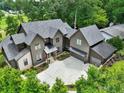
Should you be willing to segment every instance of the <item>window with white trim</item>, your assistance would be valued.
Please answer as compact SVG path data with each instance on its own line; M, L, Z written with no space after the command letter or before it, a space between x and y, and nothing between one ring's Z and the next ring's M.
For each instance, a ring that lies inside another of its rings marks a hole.
M37 50L41 49L41 45L40 44L36 44L35 46L35 50Z
M79 39L77 39L77 43L76 41L77 45L81 45L81 40Z

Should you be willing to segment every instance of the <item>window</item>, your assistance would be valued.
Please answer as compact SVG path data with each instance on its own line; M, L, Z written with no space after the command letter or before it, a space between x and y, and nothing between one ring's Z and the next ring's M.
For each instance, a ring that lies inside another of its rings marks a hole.
M59 42L59 38L56 38L56 42Z
M77 39L77 45L81 45L81 40L79 39Z
M36 44L35 46L35 50L37 50L41 49L41 45L40 44Z
M26 59L23 60L24 62L25 67L27 64L28 66L28 60Z
M41 54L37 54L36 56L36 60L39 61L42 59L42 55Z

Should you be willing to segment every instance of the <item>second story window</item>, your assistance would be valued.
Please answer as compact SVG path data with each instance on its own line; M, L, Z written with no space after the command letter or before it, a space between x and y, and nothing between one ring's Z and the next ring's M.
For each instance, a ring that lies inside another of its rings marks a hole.
M59 42L59 38L57 36L56 41L57 44Z
M41 49L41 45L40 44L36 44L35 46L35 50L37 50Z
M25 66L28 65L28 60L26 59L23 60Z
M81 40L80 39L76 39L78 40L76 41L77 45L81 45Z

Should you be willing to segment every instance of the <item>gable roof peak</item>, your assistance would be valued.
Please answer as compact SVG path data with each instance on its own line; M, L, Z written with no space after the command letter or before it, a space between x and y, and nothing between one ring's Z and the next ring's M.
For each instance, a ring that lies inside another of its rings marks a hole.
M104 38L100 32L97 26L96 25L92 25L90 26L84 27L79 29L87 41L90 47L91 46L92 46L99 42L104 40Z

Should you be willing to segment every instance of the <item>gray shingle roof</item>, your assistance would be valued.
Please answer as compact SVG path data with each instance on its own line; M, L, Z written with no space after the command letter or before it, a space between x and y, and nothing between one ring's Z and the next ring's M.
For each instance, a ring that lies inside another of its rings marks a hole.
M30 31L30 33L29 31L25 38L25 43L28 45L30 45L33 40L36 36L37 34L33 32Z
M14 59L17 61L19 59L29 52L31 51L27 48L26 48L24 49L20 52L19 51L18 55L16 55Z
M124 39L124 24L120 24L122 25L117 25L109 27L102 29L99 30L105 32L108 34L114 37L117 36L118 36L123 39Z
M8 37L2 42L2 46L6 55L8 59L9 60L13 60L14 58L18 53L18 51L16 47L10 38L12 38L10 36Z
M85 28L80 28L80 30L84 36L90 46L91 46L103 40L104 40L104 38L100 32L96 25L91 25L93 26L83 27Z
M60 19L55 19L53 20L39 21L24 23L22 23L22 26L26 33L30 32L30 31L40 35L41 37L46 38L47 38L54 35L57 30L60 30L63 34L64 35L68 33L67 29L65 28L72 28L68 26L70 25L67 25L67 23L65 23Z
M57 51L57 48L54 46L50 44L46 45L44 50L47 54Z
M20 44L25 42L25 37L24 33L18 33L20 34L15 34L11 36L15 44Z
M68 31L69 31L67 35L66 36L67 38L71 38L73 34L74 35L77 31L76 29L69 29L68 27Z
M101 43L97 45L92 48L91 49L97 53L102 57L105 59L112 55L116 50L116 48L115 48L109 44L108 44L104 42Z
M16 60L17 60L23 56L27 53L28 49L25 49L19 52L14 42L13 43L13 39L12 41L10 36L8 37L3 41L2 40L1 46L2 46L8 60L10 61L15 59Z

